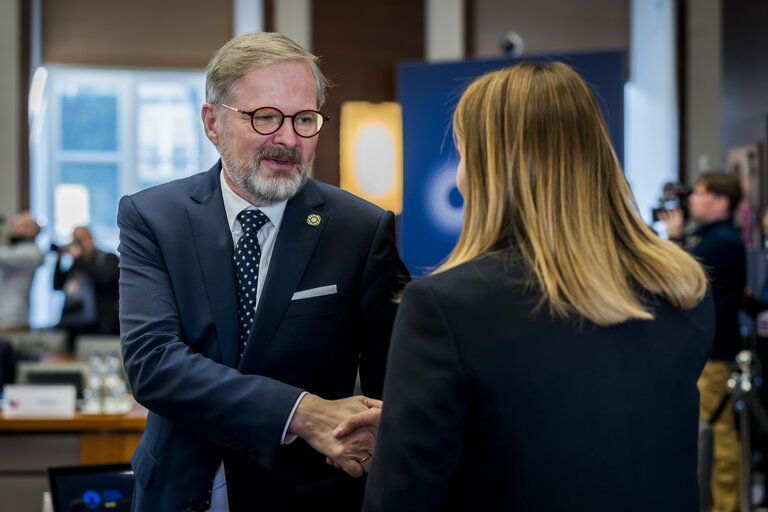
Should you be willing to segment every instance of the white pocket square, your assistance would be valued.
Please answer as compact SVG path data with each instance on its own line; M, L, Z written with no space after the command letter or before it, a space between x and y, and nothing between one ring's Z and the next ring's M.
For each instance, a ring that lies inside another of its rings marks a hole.
M294 293L291 300L296 300L309 298L333 294L337 294L337 285L334 284L300 291Z

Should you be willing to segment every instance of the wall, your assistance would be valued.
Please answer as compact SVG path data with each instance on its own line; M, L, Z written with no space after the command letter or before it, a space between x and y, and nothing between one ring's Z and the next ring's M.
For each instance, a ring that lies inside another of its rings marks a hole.
M220 2L212 3L208 0L132 0L128 2L115 2L99 0L42 0L42 62L117 67L145 67L203 69L215 51L232 36L233 2Z
M398 62L411 60L424 61L424 3L411 0L389 0L385 2L361 2L357 0L334 0L331 4L314 0L312 12L312 51L320 56L322 69L335 85L328 94L328 100L322 111L331 117L331 121L320 136L316 152L315 177L321 180L335 185L339 184L339 121L341 104L346 101L394 101L396 97L396 66Z
M3 71L0 75L0 109L0 176L0 215L8 222L10 218L19 208L19 154L20 134L18 117L20 96L19 91L20 70L19 57L20 52L19 37L19 0L0 1L0 67ZM7 235L7 224L0 226L0 234Z
M466 39L465 0L425 0L425 57L427 61L460 60L465 56Z
M723 47L722 78L722 139L723 155L720 165L724 164L728 150L734 147L759 141L766 142L766 131L768 127L768 67L766 60L768 53L768 2L763 0L722 1Z
M768 67L762 64L768 51L768 32L764 29L768 16L768 4L763 0L741 0L737 3L718 0L686 0L687 59L685 71L688 84L685 107L685 175L692 182L701 167L723 167L729 148L756 140L765 140L768 109ZM470 11L467 47L474 48L469 57L499 56L501 39L510 29L522 34L526 53L628 48L629 0L539 0L532 2L521 0L465 0ZM0 64L5 71L0 77L0 86L4 92L1 101L0 147L3 157L0 167L0 215L8 217L20 206L19 141L23 135L17 117L18 102L26 102L26 95L19 92L19 9L25 0L7 0L0 3ZM42 5L106 3L99 0L43 0ZM312 23L319 23L339 12L323 4L327 16L313 16ZM721 22L723 27L722 46L722 74L718 62L720 51L718 43ZM424 9L425 25L429 25L430 11ZM429 58L430 48L424 47L424 56ZM185 27L185 23L174 23L167 26ZM450 5L460 6L461 1L451 0ZM718 92L722 75L722 95ZM341 91L334 90L331 97L337 96ZM314 40L318 34L312 33L309 37ZM434 0L423 5L436 4ZM305 3L309 0L293 0Z
M720 103L721 89L721 31L720 0L687 0L685 28L686 32L685 71L686 75L685 116L685 148L684 161L685 181L693 184L701 173L722 167L721 135L721 107Z
M479 56L501 56L500 42L510 30L516 32L524 39L524 53L539 53L628 48L629 0L474 0L474 55Z
M631 0L631 40L628 58L629 80L625 85L625 174L634 194L640 213L648 224L652 221L652 208L657 207L660 194L665 182L676 182L679 170L678 69L676 57L676 0Z

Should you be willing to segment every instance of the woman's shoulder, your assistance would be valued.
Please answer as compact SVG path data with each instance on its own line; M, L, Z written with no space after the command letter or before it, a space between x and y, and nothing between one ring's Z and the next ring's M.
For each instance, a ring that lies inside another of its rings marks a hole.
M516 253L509 251L496 251L483 254L471 260L441 272L423 277L415 280L406 287L406 293L412 287L423 291L427 289L439 295L449 295L458 293L464 296L476 296L497 290L501 287L507 288L514 287L524 287L526 282L526 275L523 264Z

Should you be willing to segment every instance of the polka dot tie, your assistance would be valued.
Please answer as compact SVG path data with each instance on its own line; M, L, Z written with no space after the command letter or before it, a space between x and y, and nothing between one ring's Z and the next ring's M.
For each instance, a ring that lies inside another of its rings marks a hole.
M235 250L233 262L235 270L238 300L238 323L239 353L242 357L253 322L256 300L259 267L261 251L257 236L259 229L269 220L265 214L259 210L243 210L238 214L237 218L241 224L243 231Z

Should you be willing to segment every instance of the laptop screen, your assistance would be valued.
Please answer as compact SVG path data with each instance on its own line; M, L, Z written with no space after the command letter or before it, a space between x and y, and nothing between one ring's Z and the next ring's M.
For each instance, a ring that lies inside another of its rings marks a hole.
M123 464L53 467L48 469L52 502L54 512L87 511L93 511L130 512L135 478L130 465Z

